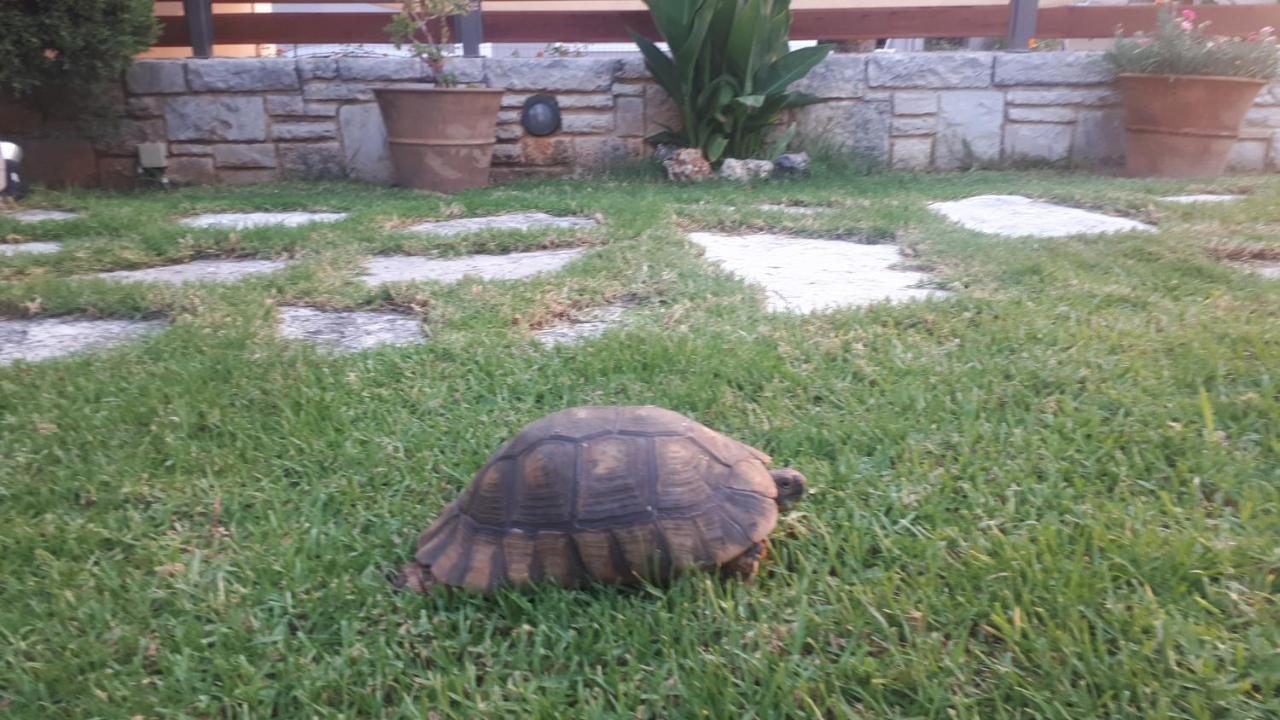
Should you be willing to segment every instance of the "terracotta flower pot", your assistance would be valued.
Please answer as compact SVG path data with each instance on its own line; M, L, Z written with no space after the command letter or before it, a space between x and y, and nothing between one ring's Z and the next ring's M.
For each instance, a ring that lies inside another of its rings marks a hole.
M398 185L445 193L452 193L488 185L490 164L495 138L497 116L504 90L488 88L438 88L407 84L375 88L375 92L386 128L394 172Z
M1231 147L1238 137L1240 124L1265 81L1246 78L1208 76L1121 74L1117 79L1123 97L1127 134L1127 173L1132 176L1159 177L1204 177L1221 175L1225 169Z

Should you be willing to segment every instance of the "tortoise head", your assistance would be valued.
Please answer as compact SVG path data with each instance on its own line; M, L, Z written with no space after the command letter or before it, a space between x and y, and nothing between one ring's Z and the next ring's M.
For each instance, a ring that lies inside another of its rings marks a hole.
M778 491L777 502L781 510L789 510L802 498L806 491L807 481L801 473L791 468L783 468L770 471Z

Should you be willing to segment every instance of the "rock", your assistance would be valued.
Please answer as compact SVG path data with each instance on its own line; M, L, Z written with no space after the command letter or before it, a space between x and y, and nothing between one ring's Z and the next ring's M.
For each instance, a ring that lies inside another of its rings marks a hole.
M265 100L267 113L273 116L296 117L334 117L337 113L337 105L332 103L307 102L299 95L287 95L285 96L267 96Z
M129 93L134 95L157 94L174 94L186 92L187 88L184 62L180 60L141 60L133 63L126 73L126 86Z
M676 182L701 182L712 178L716 175L709 162L705 159L701 150L696 148L685 148L677 151L670 159L663 162L669 179Z
M644 59L640 56L632 56L620 60L616 73L617 78L623 80L646 80L650 78Z
M1121 99L1118 93L1110 89L1074 89L1070 90L1032 90L1020 91L1012 90L1007 93L1007 100L1010 105L1074 105L1097 106L1115 105L1120 103Z
M808 177L810 173L810 158L806 152L782 154L774 163L773 174L774 179L792 179Z
M338 58L303 58L297 60L298 70L302 79L307 80L318 79L330 80L338 78Z
M928 115L937 113L939 106L938 92L918 91L894 92L892 102L894 115Z
M1107 84L1113 80L1114 73L1101 52L1088 52L1075 51L1069 52L997 53L994 73L995 85L1074 85Z
M170 143L169 148L169 154L172 156L211 156L213 153L213 146L205 144Z
M562 115L560 131L566 134L600 134L612 131L614 117L614 113L598 113L586 114L576 113Z
M120 120L111 131L107 138L97 143L97 149L104 153L114 155L127 155L136 156L137 148L139 144L150 142L163 142L165 138L165 125L163 120L157 118L140 120L130 119Z
M338 129L336 124L332 122L321 121L317 122L289 123L277 122L272 124L272 139L282 141L319 140L338 139Z
M99 349L121 344L159 330L165 327L165 321L91 320L60 317L50 318L0 320L0 366L22 360L30 362L52 359L93 349Z
M296 60L281 58L246 58L242 59L198 59L186 61L187 75L191 89L197 92L246 92L299 89L300 85Z
M162 117L164 110L164 98L152 96L146 97L129 97L126 102L126 113L128 117L140 119Z
M267 140L267 118L263 99L259 97L233 96L185 96L169 98L164 109L169 139L179 141L261 142Z
M977 88L990 86L992 81L993 54L987 53L977 53L924 52L918 53L872 53L868 62L868 84L872 87L933 88Z
M940 125L935 144L935 165L941 169L960 169L998 161L1001 155L1004 108L1003 94L998 91L955 91L940 94Z
M892 155L891 164L894 170L917 171L931 169L934 140L932 137L924 136L922 137L907 137L897 138L892 141Z
M191 282L225 283L237 281L248 276L272 273L286 267L289 263L284 261L268 260L199 260L183 264L149 268L137 270L99 273L97 277L109 280L127 282L147 282L167 284L181 284Z
M655 83L645 85L645 136L653 135L661 132L678 131L684 126L678 106L662 88Z
M1233 144L1229 153L1227 164L1227 169L1234 172L1258 173L1264 171L1266 167L1269 142L1261 139L1241 138Z
M213 183L218 180L212 157L186 156L170 157L165 172L165 177L174 184L181 185L196 185Z
M23 242L21 243L0 243L0 256L10 256L22 254L51 254L59 251L62 245L57 242Z
M338 59L338 77L347 80L370 81L391 81L426 80L431 76L427 64L415 57L375 57L371 58L343 57Z
M1024 106L1009 106L1007 113L1007 120L1014 122L1065 123L1071 123L1075 121L1077 112L1073 107L1055 106L1044 107Z
M1115 165L1122 164L1125 158L1126 136L1124 125L1124 114L1122 108L1116 108L1084 110L1080 111L1074 126L1072 146L1072 161L1082 165Z
M584 253L582 249L562 249L498 255L474 255L457 258L430 258L414 256L387 256L374 258L366 263L366 272L362 279L368 286L392 282L408 282L431 281L450 283L472 276L488 280L516 280L559 269Z
M548 59L502 58L487 60L486 64L489 86L513 91L525 90L547 92L575 91L580 92L604 92L610 89L619 61L615 59L574 59L558 58Z
M640 97L620 97L616 99L615 116L616 135L623 137L640 137L644 135L644 100Z
M356 312L325 311L307 307L280 307L278 313L281 337L307 342L329 352L350 353L384 346L417 345L424 343L424 339L419 318L401 313L360 311Z
M579 137L573 139L574 166L581 171L604 169L618 164L631 158L631 152L629 142L621 138L605 136L606 137Z
M891 114L888 100L869 101L865 100L850 101L836 101L802 108L797 111L796 119L799 136L807 138L822 138L830 143L833 148L859 155L877 163L882 163L888 160Z
M247 168L274 168L277 164L276 149L274 144L266 143L259 144L223 144L210 146L216 167Z
M866 90L866 54L834 54L828 56L805 76L790 86L789 91L807 93L821 98L836 99L861 98Z
M441 237L449 237L473 233L491 231L519 231L561 229L586 229L596 227L598 222L589 218L565 217L551 215L543 213L512 213L512 214L423 223L406 228L404 232Z
M374 104L344 105L339 112L339 122L347 172L353 178L373 183L388 184L393 181L393 168L389 152L386 131L378 106Z
M930 204L929 209L970 230L1008 237L1056 238L1077 235L1106 234L1124 232L1153 232L1155 227L1130 219L1121 218L1031 199L1021 196L986 195L971 197L963 200Z
M372 90L367 84L357 83L326 81L308 81L303 88L303 96L306 101L344 101L348 100L363 101L369 101L374 100L374 95Z
M340 143L281 143L278 147L280 166L285 177L293 179L328 180L345 178L346 174L343 153Z
M185 227L208 229L218 229L241 230L267 226L288 227L298 227L315 223L333 223L343 221L349 216L345 213L319 213L294 211L288 212L213 213L198 215L182 219L179 224Z
M937 116L925 115L918 116L896 116L892 119L891 132L893 136L908 136L931 135L935 133L937 128Z
M740 236L698 232L689 234L689 239L704 248L706 258L748 281L763 286L769 311L806 313L886 301L895 301L945 296L943 291L917 287L929 278L923 273L892 269L905 260L897 247L887 244L872 244L760 234Z
M725 159L718 174L721 179L739 182L747 182L759 179L767 179L773 174L774 164L768 160L744 159Z
M675 156L682 148L678 146L664 143L658 143L655 147L653 157L660 162L665 162L674 158Z
M1070 125L1042 123L1008 123L1005 128L1004 156L1007 161L1041 161L1051 163L1061 163L1068 159L1071 151L1072 129Z

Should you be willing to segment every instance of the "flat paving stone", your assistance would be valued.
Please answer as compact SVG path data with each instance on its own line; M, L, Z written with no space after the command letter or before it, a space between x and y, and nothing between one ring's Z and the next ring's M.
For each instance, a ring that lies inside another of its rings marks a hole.
M36 361L52 359L85 351L118 345L159 330L167 324L163 321L101 320L62 318L0 320L0 366L21 360Z
M923 273L892 268L905 260L896 246L885 244L874 245L766 234L741 236L696 232L689 235L690 240L705 248L706 258L719 264L731 273L764 287L767 292L767 306L770 311L807 313L847 306L859 306L884 301L899 301L948 296L946 291L916 287L930 278Z
M366 263L366 273L362 278L369 286L392 282L407 282L424 281L455 282L469 275L489 280L504 280L523 279L542 273L557 270L584 253L585 249L560 249L500 255L473 255L456 258L433 258L417 256L386 256L374 258Z
M21 254L48 254L57 252L61 249L61 244L57 242L27 242L23 243L0 244L0 255L9 256Z
M252 212L248 213L219 213L205 214L189 217L179 221L180 225L193 228L241 230L262 227L297 227L317 223L333 223L343 221L349 216L345 213L281 212Z
M571 320L551 325L535 333L535 338L546 346L552 346L578 343L601 335L608 330L619 325L629 307L621 305L614 305L592 309Z
M215 260L194 261L182 264L134 270L99 273L97 277L115 281L132 282L149 282L171 284L180 284L192 282L227 283L234 282L249 276L271 273L284 268L288 265L289 261L267 260Z
M829 208L811 206L796 206L777 204L764 204L757 206L760 210L799 215L813 215L825 212L829 210Z
M26 224L50 221L60 221L76 219L82 216L78 213L56 210L28 209L15 211L7 214L8 217L22 223Z
M1280 263L1264 263L1253 266L1254 271L1266 279L1280 280Z
M503 215L424 223L405 228L406 232L437 236L454 236L471 233L500 230L577 229L594 227L599 223L589 218L555 216L543 213L516 213Z
M1077 235L1104 234L1138 231L1148 232L1156 230L1152 226L1134 220L1116 217L1013 195L983 195L957 201L931 203L929 209L966 228L980 232L1009 237L1026 237L1053 238Z
M315 345L324 350L337 353L351 353L383 346L421 344L425 342L419 318L401 313L366 311L329 311L306 307L287 306L278 308L279 327L281 336Z
M1162 201L1181 204L1210 203L1232 202L1244 199L1247 196L1241 195L1196 194L1190 195L1170 196L1158 198Z

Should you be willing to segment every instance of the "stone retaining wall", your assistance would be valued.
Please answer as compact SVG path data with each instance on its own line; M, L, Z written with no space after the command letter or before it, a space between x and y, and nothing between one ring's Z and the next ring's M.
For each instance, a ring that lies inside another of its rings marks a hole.
M828 100L795 112L802 142L838 145L900 169L949 170L981 165L1047 163L1098 167L1123 161L1122 117L1110 74L1099 53L1063 52L1021 54L962 52L844 54L831 56L795 87ZM285 178L353 178L382 183L391 179L384 132L371 88L390 82L430 82L429 70L413 59L346 58L154 60L137 62L125 78L125 118L115 138L96 147L99 176L106 185L128 183L137 142L167 141L170 154L169 176L177 183L243 183ZM672 103L648 78L639 56L632 58L458 59L449 68L462 81L506 88L494 156L494 179L568 175L650 152L642 138L678 122ZM1233 152L1231 168L1238 171L1280 171L1280 86L1271 85L1261 95ZM563 111L563 130L543 139L524 135L518 110L527 96L538 92L556 94Z

